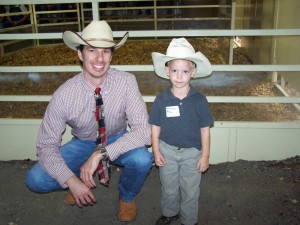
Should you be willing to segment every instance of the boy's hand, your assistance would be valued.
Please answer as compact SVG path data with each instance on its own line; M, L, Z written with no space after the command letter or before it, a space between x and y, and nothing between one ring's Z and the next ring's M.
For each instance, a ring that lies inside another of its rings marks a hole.
M202 173L206 171L209 167L209 158L205 157L201 157L197 164L197 170L198 168L199 172L203 172Z
M165 161L163 156L160 152L155 154L154 153L155 163L158 167L161 167L165 165L166 163L166 161Z

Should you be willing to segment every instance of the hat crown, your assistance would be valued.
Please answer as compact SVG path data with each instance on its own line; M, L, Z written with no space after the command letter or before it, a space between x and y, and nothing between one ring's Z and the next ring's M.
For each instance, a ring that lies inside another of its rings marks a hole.
M124 36L122 38L118 43L115 43L113 39L113 33L110 27L107 22L103 20L99 21L94 20L80 33L75 32L71 31L65 31L62 36L63 36L63 39L67 46L74 50L77 50L78 46L83 45L88 45L97 48L112 48L117 49L123 45L126 41L129 35L127 31Z
M195 51L192 45L184 38L174 38L169 45L166 54L167 56L177 58L185 58L195 54Z
M82 31L81 36L83 40L89 41L99 39L104 39L108 40L113 41L113 36L112 31L110 27L107 23L106 21L93 21Z

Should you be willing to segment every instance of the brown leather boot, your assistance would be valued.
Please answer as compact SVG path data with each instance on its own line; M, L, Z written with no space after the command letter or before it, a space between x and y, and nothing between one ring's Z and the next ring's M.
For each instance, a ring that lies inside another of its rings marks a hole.
M64 203L65 202L69 205L73 206L76 205L76 202L71 192L69 191L66 195L64 199Z
M125 202L121 200L119 202L119 206L118 217L119 221L124 222L129 222L134 220L136 216L137 212L136 206L134 200L133 200L130 202Z

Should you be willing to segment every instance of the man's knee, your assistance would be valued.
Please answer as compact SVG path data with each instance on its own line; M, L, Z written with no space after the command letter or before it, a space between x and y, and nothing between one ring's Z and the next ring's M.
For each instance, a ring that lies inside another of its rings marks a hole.
M39 193L45 193L60 189L62 189L58 183L55 179L51 177L45 172L36 164L32 169L28 171L25 180L25 184L31 191Z
M41 188L39 187L40 181L39 177L33 174L31 170L29 172L28 170L25 180L25 185L32 191L37 192L41 192Z
M137 157L135 157L135 164L138 171L149 172L150 168L151 169L153 162L153 154L151 152L150 153L146 147L144 151L140 151Z

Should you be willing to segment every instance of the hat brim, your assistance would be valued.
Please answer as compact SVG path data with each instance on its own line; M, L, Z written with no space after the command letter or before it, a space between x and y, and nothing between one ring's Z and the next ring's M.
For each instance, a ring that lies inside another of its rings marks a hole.
M79 34L72 31L65 31L63 34L63 40L68 47L74 50L77 50L77 46L78 47L81 45L88 45L97 48L112 48L117 49L123 45L126 41L129 35L129 34L127 31L125 34L119 42L117 43L107 40L103 39L102 41L101 39L95 40L87 41L83 39L82 38Z
M204 77L210 75L212 72L212 68L211 64L207 58L200 52L197 52L192 55L188 57L179 58L171 57L168 56L157 52L153 52L152 54L152 58L154 66L154 69L157 75L163 78L168 79L170 78L166 75L165 68L166 61L167 62L176 59L181 59L193 61L196 65L197 67L197 71L194 77L194 78L198 77Z

